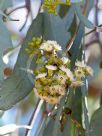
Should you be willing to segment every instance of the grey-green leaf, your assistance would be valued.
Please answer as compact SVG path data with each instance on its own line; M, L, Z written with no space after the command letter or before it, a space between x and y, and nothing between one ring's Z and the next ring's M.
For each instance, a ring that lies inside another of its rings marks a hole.
M68 33L65 27L65 25L62 19L58 16L52 15L54 14L48 14L47 11L44 15L44 27L43 25L44 29L44 39L49 40L54 40L58 42L62 47L63 50L67 49L66 48L66 46L70 38L70 33Z
M101 107L97 110L96 110L91 119L90 126L90 136L102 136L102 107Z
M76 88L74 94L72 98L71 106L72 112L72 118L73 118L79 122L81 125L82 123L82 97L81 88L79 87L80 88Z
M42 34L42 14L40 14L33 22L28 32L27 37L26 37L19 54L18 58L13 74L9 78L5 80L1 83L0 94L0 109L2 110L6 110L10 108L15 104L21 100L22 99L29 94L32 89L33 85L31 81L29 80L27 72L21 70L21 68L26 68L27 66L27 62L29 58L28 54L25 52L25 48L27 47L29 41L31 41L32 37L35 36L35 37L43 35ZM35 65L33 62L33 67L34 69Z
M50 120L48 124L45 128L43 134L43 136L53 136L51 135L56 136L70 136L70 132L71 122L70 117L68 117L65 125L64 131L62 132L60 128L60 123L58 126L56 135L55 133L53 134L54 127L55 123L55 120L53 119Z
M75 16L75 12L73 6L73 4L68 11L66 15L67 16L64 16L63 20L65 24L66 29L69 30L70 27L73 21Z
M72 57L71 58L72 62L71 60L72 66L73 67L77 58L77 57L79 50L82 39L82 38L84 34L84 27L83 23L80 23L79 26L79 28L75 39L72 46L70 52L71 50Z
M79 20L87 27L93 29L94 27L95 26L91 23L93 22L91 22L83 15L81 10L80 5L76 4L75 3L74 7L78 17L79 17Z
M12 44L10 34L2 20L0 18L0 81L3 80L3 70L5 65L4 64L2 59L3 55L3 52L8 48L12 47Z
M84 132L81 131L84 131L79 129L75 126L77 125L73 123L71 117L67 115L66 121L65 124L59 124L59 126L58 126L56 134L55 133L53 134L54 127L55 121L53 118L51 118L44 130L42 135L37 135L40 136L79 136L79 134L80 132L82 136L84 136ZM63 130L61 130L61 127L63 127Z

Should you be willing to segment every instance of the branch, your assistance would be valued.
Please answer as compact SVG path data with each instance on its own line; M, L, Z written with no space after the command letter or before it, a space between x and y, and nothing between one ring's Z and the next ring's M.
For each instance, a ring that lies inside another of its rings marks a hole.
M33 128L36 118L41 108L44 101L39 99L34 110L32 114L29 122L28 125L32 127L30 128ZM26 130L25 136L30 136L31 134L32 129L30 130Z
M94 29L85 34L85 36L86 36L96 31L97 29L97 27L94 28ZM102 24L98 26L98 27L102 27Z
M4 12L8 15L9 15L17 10L24 8L25 8L25 5L22 6L21 6L14 8L14 9L7 13L6 9Z

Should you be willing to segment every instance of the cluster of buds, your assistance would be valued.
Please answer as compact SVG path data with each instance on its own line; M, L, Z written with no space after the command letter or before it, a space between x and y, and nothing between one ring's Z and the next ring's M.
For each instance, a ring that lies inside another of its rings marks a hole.
M67 57L63 55L60 55L62 50L60 45L55 41L44 41L40 38L33 38L32 42L30 43L29 44L28 48L26 49L28 53L32 55L33 54L37 56L37 62L36 60L37 65L36 69L34 71L35 78L34 82L35 86L34 87L34 91L38 97L39 97L47 102L51 104L55 104L59 103L60 99L64 96L66 92L66 88L71 87L75 87L83 85L83 80L82 82L83 77L90 75L93 75L93 71L90 67L79 61L76 62L75 66L76 66L74 71L71 71L70 68L70 59Z
M56 10L58 6L59 5L63 4L64 5L69 5L67 6L71 5L71 4L70 0L65 0L65 2L64 2L61 0L44 0L43 8L47 10L49 13L53 13L53 14L57 15L57 11Z

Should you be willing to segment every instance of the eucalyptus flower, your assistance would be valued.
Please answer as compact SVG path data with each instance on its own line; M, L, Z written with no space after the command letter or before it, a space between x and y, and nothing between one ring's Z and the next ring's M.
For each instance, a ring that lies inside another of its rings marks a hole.
M49 40L41 44L40 49L48 52L51 52L55 50L56 51L60 51L61 50L61 46L55 41L51 41Z
M88 75L93 76L93 70L90 66L86 66L84 70L85 74Z
M55 75L55 79L57 79L60 83L61 84L65 85L68 78L67 75L63 74L65 75L59 73L56 77Z
M57 11L56 11L58 6L61 4L70 6L71 5L71 1L69 0L64 1L60 0L44 0L43 7L43 8L49 12L50 13L54 13L52 14L58 15Z
M78 87L84 85L83 81L79 80L76 80L71 83L71 87Z
M55 104L59 103L59 102L61 98L61 96L57 96L45 95L40 94L36 88L34 88L34 91L36 95L50 104Z
M49 65L44 66L48 69L53 70L57 70L57 66Z
M46 73L40 73L42 74L38 74L36 77L36 79L38 79L46 76L48 74Z
M73 80L74 78L73 74L70 69L65 67L63 64L60 68L63 72L64 71L70 80Z
M49 44L52 44L54 47L55 51L59 51L62 50L61 46L55 41L49 41Z
M57 97L48 96L50 97L44 97L44 101L45 99L47 103L48 102L50 104L56 104L60 102L61 97L59 96L60 97L55 96Z
M77 61L75 64L75 66L83 68L85 68L87 66L83 63L85 62Z
M70 60L66 57L62 57L61 60L62 60L64 64L70 63Z
M85 75L85 74L82 68L78 67L80 68L75 69L75 74L76 78L80 78L79 79L86 76Z
M42 39L37 38L33 38L32 42L28 45L32 47L29 47L31 54L33 53L37 56L37 60L36 62L37 66L33 73L34 73L35 77L34 84L35 84L34 89L35 94L40 98L51 104L55 104L59 103L60 99L66 94L66 89L69 87L76 87L81 86L84 84L82 78L83 77L90 75L93 75L93 70L88 66L82 62L81 61L77 61L75 64L76 67L75 67L74 71L71 71L70 66L70 59L64 56L65 57L61 57L65 54L62 54L62 56L59 56L58 51L62 50L61 49L61 46L55 41L49 41L51 40L46 41L42 41Z
M49 93L50 91L52 95L53 94L58 93L60 95L64 95L65 93L65 86L59 85L60 84L49 87Z
M82 63L84 62L77 61L75 64L76 66L82 68L86 75L94 76L93 75L93 71L91 67L86 65L87 64Z

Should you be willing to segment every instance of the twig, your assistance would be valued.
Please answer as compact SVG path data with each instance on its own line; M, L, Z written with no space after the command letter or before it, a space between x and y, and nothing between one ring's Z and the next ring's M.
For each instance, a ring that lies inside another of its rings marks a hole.
M7 13L7 11L3 11L8 15L9 15L17 10L27 7L24 5L22 6L16 7L16 8Z
M94 29L85 34L85 36L86 36L96 31L97 29L97 27L94 28ZM102 27L102 24L98 26L98 27Z
M33 112L29 122L28 125L32 127L30 128L33 128L36 118L41 108L44 101L39 99ZM32 130L26 130L25 136L32 136L30 135Z
M29 16L29 12L27 12L26 18L24 23L22 27L21 27L19 31L22 31L25 26L27 23L28 18Z
M27 9L27 13L25 21L23 25L20 29L21 32L27 23L27 21L31 11L31 1L29 0L25 0L25 8Z
M25 21L23 25L20 29L20 31L22 31L26 24L31 11L31 1L29 0L25 0L25 5L24 5L17 7L9 12L7 14L7 11L4 11L7 16L16 11L17 10L24 8L28 9L27 10L27 13ZM12 20L10 21L20 21L18 20L10 19Z

